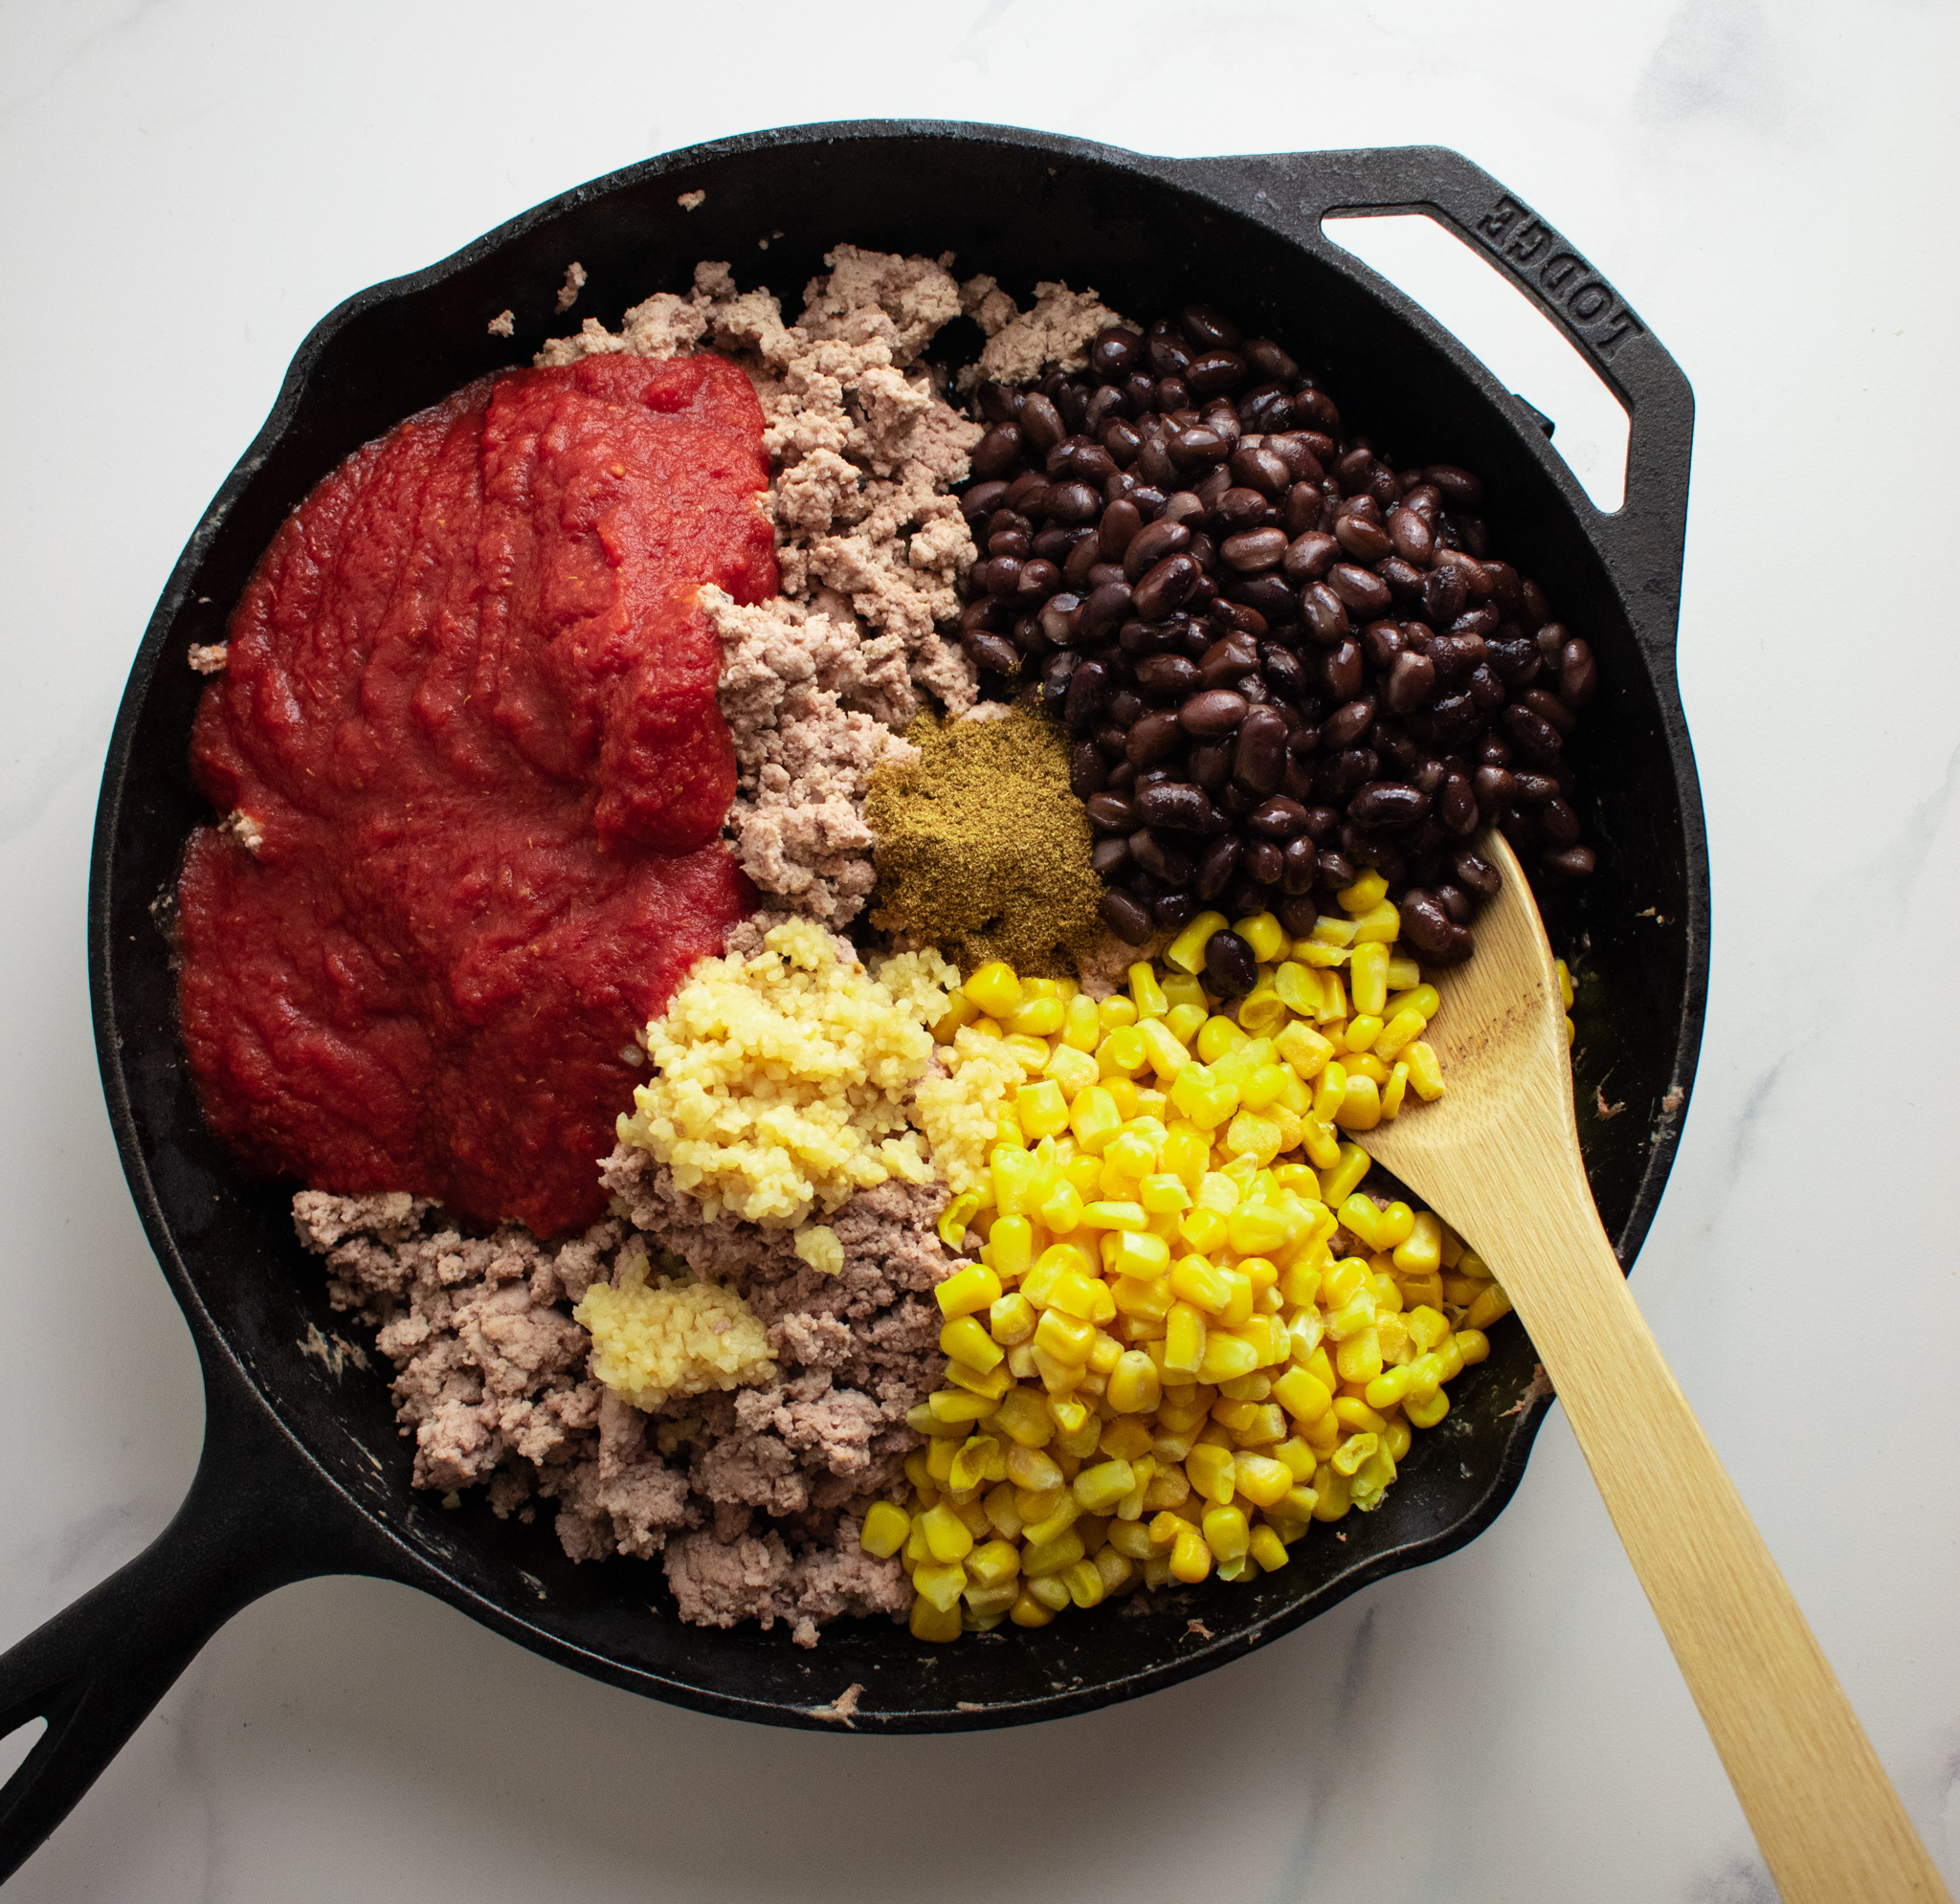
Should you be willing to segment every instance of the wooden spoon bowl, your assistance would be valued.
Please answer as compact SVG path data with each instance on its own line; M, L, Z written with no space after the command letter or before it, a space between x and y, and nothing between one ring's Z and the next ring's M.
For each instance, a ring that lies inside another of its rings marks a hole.
M1787 1904L1877 1904L1949 1897L1821 1651L1635 1305L1592 1202L1578 1141L1563 1004L1551 949L1523 871L1502 837L1482 849L1502 872L1503 886L1478 921L1476 957L1435 979L1443 1004L1428 1034L1444 1066L1446 1095L1360 1137L1369 1153L1465 1237L1493 1269L1532 1339Z

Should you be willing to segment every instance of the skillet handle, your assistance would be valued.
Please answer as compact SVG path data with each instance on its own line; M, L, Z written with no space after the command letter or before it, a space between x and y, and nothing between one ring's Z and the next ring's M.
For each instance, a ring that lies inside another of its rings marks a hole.
M0 1884L18 1869L63 1820L207 1641L231 1615L278 1586L323 1573L368 1571L352 1554L365 1545L342 1516L327 1511L297 1463L271 1453L264 1427L247 1421L222 1383L207 1380L207 1434L196 1476L173 1520L144 1552L0 1656L0 1738L41 1716L48 1728L0 1792Z
M1196 161L1210 190L1312 250L1336 269L1404 309L1413 322L1495 390L1489 372L1428 314L1322 232L1325 216L1426 212L1450 227L1551 318L1627 409L1630 424L1625 500L1615 512L1598 511L1557 456L1541 442L1533 445L1576 504L1591 516L1592 539L1604 556L1643 646L1668 676L1672 675L1684 540L1694 410L1691 388L1681 367L1608 280L1559 232L1484 169L1448 147L1401 147Z

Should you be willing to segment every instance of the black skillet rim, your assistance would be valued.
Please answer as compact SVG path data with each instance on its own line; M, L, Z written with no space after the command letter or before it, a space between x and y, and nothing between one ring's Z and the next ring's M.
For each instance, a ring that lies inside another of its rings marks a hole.
M666 1679L576 1645L467 1586L357 1501L276 1415L249 1367L206 1307L176 1249L137 1140L115 1029L109 912L114 834L136 719L206 547L270 449L291 424L325 343L350 320L379 304L430 287L558 214L593 198L732 154L795 149L828 143L920 137L1020 146L1136 171L1264 222L1281 238L1302 240L1260 209L1236 176L1273 163L1262 159L1160 160L1084 141L959 122L844 122L765 131L662 155L574 188L523 213L433 266L359 293L321 321L297 352L266 422L206 512L170 578L135 659L108 753L93 855L89 919L92 1001L105 1091L122 1162L144 1225L196 1339L210 1389L231 1388L308 1475L367 1524L366 1551L348 1554L354 1568L393 1577L433 1591L507 1637L598 1678L700 1710L776 1723L819 1727L829 1720L810 1708L768 1705ZM1446 1528L1362 1561L1256 1627L1124 1677L975 1712L910 1711L861 1714L880 1730L953 1730L1009 1724L1081 1712L1166 1686L1236 1657L1315 1616L1373 1581L1450 1553L1486 1528L1515 1491L1548 1400L1538 1393L1521 1406L1494 1481L1472 1511ZM1674 690L1671 660L1648 633L1638 641L1668 723L1688 856L1687 997L1672 1072L1683 1109L1699 1052L1708 967L1706 851L1698 788ZM1481 365L1413 303L1335 247L1322 257L1427 337L1487 396L1505 395ZM1682 1118L1677 1114L1653 1142L1651 1162L1618 1243L1623 1261L1631 1258L1649 1228L1679 1140ZM1600 521L1559 459L1545 451L1548 469L1583 521ZM1413 148L1402 156L1463 172L1475 170L1455 154ZM236 1413L212 1394L212 1418ZM338 1569L305 1563L291 1575ZM1310 154L1319 163L1349 155Z

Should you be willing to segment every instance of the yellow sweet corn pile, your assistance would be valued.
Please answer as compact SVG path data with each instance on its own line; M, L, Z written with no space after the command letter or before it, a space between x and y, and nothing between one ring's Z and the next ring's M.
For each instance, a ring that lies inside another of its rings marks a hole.
M1298 943L1266 913L1233 925L1259 961L1258 984L1227 1016L1200 982L1204 943L1224 918L1200 915L1155 964L1131 966L1128 993L1093 1002L1069 982L1027 979L995 963L968 978L933 1036L993 1039L1017 1057L1020 1081L999 1098L985 1175L950 1202L940 1226L949 1248L979 1232L981 1259L938 1286L948 1383L908 1417L925 1443L907 1459L907 1496L872 1507L861 1533L866 1551L902 1557L915 1587L910 1630L931 1642L1012 1621L1032 1627L1137 1584L1248 1578L1281 1567L1310 1523L1378 1506L1418 1428L1444 1418L1449 1380L1489 1352L1484 1331L1510 1307L1484 1265L1432 1214L1357 1193L1370 1161L1342 1132L1366 1130L1444 1089L1434 1052L1421 1038L1438 996L1395 946L1400 919L1370 873ZM1336 1231L1358 1240L1355 1253L1333 1256Z

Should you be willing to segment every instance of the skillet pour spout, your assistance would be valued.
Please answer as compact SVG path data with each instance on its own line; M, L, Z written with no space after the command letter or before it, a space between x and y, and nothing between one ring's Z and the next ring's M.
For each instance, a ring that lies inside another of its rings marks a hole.
M89 928L93 1007L105 1093L131 1192L198 1346L208 1396L206 1452L185 1507L150 1549L0 1659L0 1729L45 1716L49 1729L0 1794L0 1877L17 1867L58 1823L198 1649L232 1612L282 1583L335 1571L390 1577L435 1594L520 1644L609 1683L725 1716L818 1728L847 1684L869 1688L853 1716L860 1732L954 1730L1055 1717L1141 1694L1237 1657L1385 1575L1447 1554L1486 1527L1516 1489L1544 1407L1522 1330L1501 1330L1439 1437L1417 1444L1387 1509L1295 1547L1291 1565L1254 1583L1157 1594L1110 1615L928 1648L899 1627L841 1621L806 1651L786 1631L684 1629L668 1612L659 1574L628 1561L575 1568L546 1527L497 1521L480 1502L449 1514L414 1492L383 1376L317 1353L337 1327L319 1269L293 1235L286 1190L244 1180L204 1125L176 1029L171 948L159 919L188 830L208 816L189 776L188 739L200 687L186 648L222 639L230 608L284 515L352 449L476 377L523 363L564 321L553 308L569 259L587 268L587 303L609 323L654 289L684 285L700 258L760 259L772 289L792 297L834 244L956 257L1025 299L1037 279L1062 278L1140 318L1210 301L1284 343L1356 424L1399 460L1468 464L1485 476L1493 534L1519 551L1597 657L1603 687L1588 717L1583 818L1601 870L1548 907L1555 943L1590 941L1577 1072L1582 1106L1608 1071L1633 1115L1582 1128L1593 1193L1624 1263L1638 1250L1665 1182L1700 1043L1708 960L1707 865L1700 796L1673 669L1693 406L1685 378L1610 284L1529 208L1464 158L1436 147L1169 161L1042 134L960 123L878 122L804 126L713 143L649 161L555 198L423 272L361 293L328 316L301 344L270 417L191 536L139 648L107 758L95 839ZM1523 406L1434 321L1322 233L1329 211L1432 214L1505 271L1559 323L1626 404L1632 426L1626 504L1613 516L1594 510ZM512 339L485 329L507 307L518 315Z

